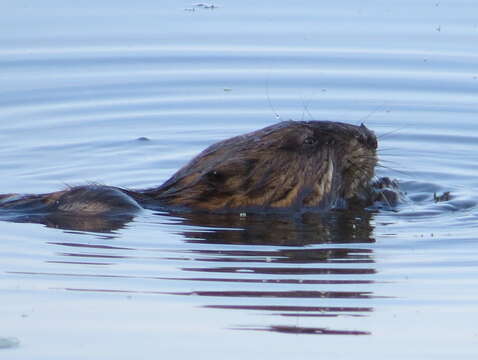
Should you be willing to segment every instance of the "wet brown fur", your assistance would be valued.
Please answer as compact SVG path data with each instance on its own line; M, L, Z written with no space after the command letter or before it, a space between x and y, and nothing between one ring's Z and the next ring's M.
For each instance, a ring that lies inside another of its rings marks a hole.
M29 201L45 209L76 213L103 213L116 210L134 210L143 207L180 208L216 212L260 210L294 210L306 208L327 209L342 205L355 198L364 198L374 172L377 142L375 135L365 127L326 121L286 121L250 133L225 140L208 147L159 187L137 191L97 185L83 186L48 194L26 196L18 199L11 196L0 196L0 208L15 209L20 205L27 206Z

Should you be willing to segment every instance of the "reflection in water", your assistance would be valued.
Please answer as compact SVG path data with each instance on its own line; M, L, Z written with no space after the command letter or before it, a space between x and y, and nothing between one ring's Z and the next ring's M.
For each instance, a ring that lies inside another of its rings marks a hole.
M246 310L256 310L265 311L284 312L277 314L284 316L300 316L304 317L308 316L321 317L333 317L347 314L345 315L357 317L364 316L362 313L367 312L371 312L373 308L367 307L329 307L321 306L323 307L315 306L282 306L274 305L270 306L250 305L207 305L204 307L212 308Z
M235 311L265 313L273 316L274 323L252 325L230 324L229 328L234 330L267 331L296 334L345 335L369 335L368 331L360 329L333 329L322 326L302 327L281 323L281 319L302 318L317 321L326 318L354 318L368 316L374 308L367 304L371 299L379 297L372 292L375 271L373 251L368 245L373 242L371 221L372 213L364 211L344 211L324 214L303 214L295 216L275 215L258 215L242 217L238 215L174 214L173 227L180 230L184 243L181 247L168 247L159 242L157 249L145 249L123 246L76 242L52 242L48 244L64 250L55 254L60 258L47 262L66 265L102 265L95 270L108 269L104 274L76 274L72 272L28 273L38 275L64 276L69 278L116 279L121 287L107 285L86 287L66 285L61 288L70 291L119 293L124 294L152 294L196 297L201 307L226 311ZM169 276L162 274L111 274L112 266L128 261L141 263L146 260L161 264L175 263L177 271ZM135 280L156 280L154 287L137 290L131 282ZM153 255L138 256L138 251L154 251ZM104 229L105 222L96 221ZM166 284L174 284L174 291ZM64 221L60 227L66 227Z
M197 214L175 215L184 217L183 225L200 226L207 228L216 228L214 232L210 232L209 229L188 231L182 232L187 241L211 244L234 244L288 246L300 246L323 243L368 243L374 240L370 238L372 228L369 222L371 215L368 211L337 211L324 214L314 213L299 214L294 217L275 215L251 216L241 217L236 214ZM313 253L303 254L304 259L313 259ZM231 231L231 229L240 229L240 231Z
M358 287L374 283L369 277L375 274L373 254L371 249L359 245L375 242L371 235L373 229L370 223L372 214L364 211L354 212L335 212L323 215L310 213L291 218L277 216L243 217L228 215L217 216L200 214L189 214L183 218L183 225L189 225L193 230L181 232L187 242L194 244L217 245L217 249L195 249L190 252L196 255L194 266L183 267L182 271L203 273L212 276L221 276L214 281L250 283L260 284L252 290L234 290L177 292L176 295L194 295L214 299L214 304L206 304L205 307L219 309L267 312L280 317L310 318L367 316L373 309L369 306L363 306L365 300L376 297L371 291L359 291ZM274 324L265 326L261 324L257 326L231 326L231 329L263 331L298 334L369 335L367 331L329 329L320 327L305 327ZM324 305L341 299L354 300L363 305L345 307ZM235 303L216 303L220 298L233 298ZM314 300L314 305L297 305L301 301ZM219 245L240 245L246 248L224 248ZM247 299L247 304L236 304L241 297ZM271 287L270 284L284 285L284 289ZM206 275L201 281L212 281ZM283 305L282 299L288 300L287 305ZM319 285L332 289L322 290ZM344 286L351 291L342 290ZM198 226L204 227L203 232ZM254 304L254 298L259 302Z
M274 332L292 334L303 334L326 335L370 335L370 332L361 331L339 330L332 330L324 328L298 327L300 326L285 326L275 325L277 326L261 327L243 327L233 328L231 329L242 330L269 331Z
M25 214L20 212L14 213L8 211L0 210L0 220L21 223L33 223L42 224L48 227L67 230L84 231L106 233L123 228L126 224L134 219L134 216L127 214L116 214L113 216L89 216L64 213L64 214L55 213Z

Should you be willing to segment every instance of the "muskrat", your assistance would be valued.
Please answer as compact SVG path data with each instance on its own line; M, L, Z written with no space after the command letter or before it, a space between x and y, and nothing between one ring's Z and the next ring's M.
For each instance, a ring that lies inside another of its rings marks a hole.
M352 200L367 200L376 162L377 139L373 132L366 128L363 124L359 126L331 121L285 121L244 135L238 136L213 144L198 155L160 186L144 190L133 190L101 185L86 185L46 194L21 196L14 194L0 195L0 209L15 211L57 212L88 215L135 211L144 208L217 212L294 211L312 209L323 210L346 207Z

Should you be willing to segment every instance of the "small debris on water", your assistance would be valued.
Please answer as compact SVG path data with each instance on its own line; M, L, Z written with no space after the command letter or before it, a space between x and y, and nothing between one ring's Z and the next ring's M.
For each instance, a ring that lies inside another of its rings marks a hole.
M449 201L451 199L451 195L450 192L445 192L441 195L437 195L436 191L433 196L433 198L436 203L445 201Z
M223 91L226 92L230 92L233 90L230 88L224 88Z
M20 341L16 338L12 337L8 337L6 338L0 337L0 349L4 349L17 347L20 343Z
M199 3L198 3L194 5L193 4L193 8L197 8L210 9L215 9L219 7L213 4Z

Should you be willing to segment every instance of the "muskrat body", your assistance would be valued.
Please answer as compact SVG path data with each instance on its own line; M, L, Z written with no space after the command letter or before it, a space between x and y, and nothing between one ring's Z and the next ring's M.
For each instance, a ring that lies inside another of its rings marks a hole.
M377 139L373 132L365 127L329 121L286 121L244 135L238 136L213 144L202 152L159 187L143 190L132 190L100 185L86 185L46 194L21 196L14 194L0 195L0 209L15 211L59 212L88 215L138 211L141 207L213 212L290 211L313 209L320 210L346 206L352 200L366 200L377 159L376 155Z

